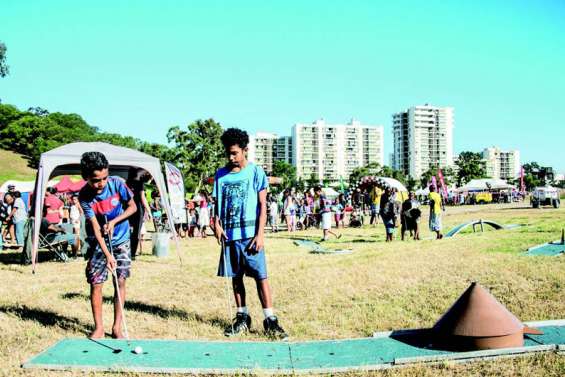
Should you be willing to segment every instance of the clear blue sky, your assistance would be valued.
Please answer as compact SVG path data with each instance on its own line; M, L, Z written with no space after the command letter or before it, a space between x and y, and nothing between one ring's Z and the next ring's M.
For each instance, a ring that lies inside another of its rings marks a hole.
M344 122L353 117L369 124L384 124L386 157L392 149L391 114L412 105L427 103L455 108L454 150L480 150L491 145L522 150L522 162L535 160L565 172L565 0L525 1L328 1L101 1L87 2L48 0L1 0L0 5L0 38L7 46L11 75L0 81L0 98L23 109L37 105L52 111L79 113L91 124L103 130L135 136L149 141L166 142L166 131L173 125L184 126L195 119L212 117L225 126L237 126L252 132L260 130L288 134L295 122L309 122L321 117L330 122Z

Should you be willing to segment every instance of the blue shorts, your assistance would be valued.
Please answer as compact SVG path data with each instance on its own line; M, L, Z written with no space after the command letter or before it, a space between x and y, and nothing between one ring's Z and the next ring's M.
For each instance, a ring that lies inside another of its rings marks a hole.
M267 279L267 271L265 253L263 249L258 252L253 254L247 249L253 238L231 241L225 243L225 249L224 253L221 253L218 269L217 276L226 277L242 277L244 274L249 277L259 280ZM224 257L229 255L226 266L227 274L224 271Z

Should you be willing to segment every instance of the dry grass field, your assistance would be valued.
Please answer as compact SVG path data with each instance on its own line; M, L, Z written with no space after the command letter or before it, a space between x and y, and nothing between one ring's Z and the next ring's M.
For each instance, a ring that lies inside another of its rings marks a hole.
M528 247L558 238L565 223L565 209L531 209L517 205L448 208L444 221L446 230L462 222L480 218L493 220L505 224L524 224L518 229L465 234L439 241L426 240L384 243L384 227L343 230L343 238L326 242L326 247L351 248L355 253L347 255L314 255L293 244L293 238L320 239L320 231L268 234L266 242L268 264L276 311L282 324L294 340L366 337L376 331L431 326L472 281L478 281L523 321L565 318L565 257L529 257L522 254ZM224 340L223 329L229 322L224 281L215 277L219 250L214 238L182 241L182 268L174 251L169 258L157 259L146 252L133 265L132 278L128 281L127 314L132 337L152 338ZM87 285L84 276L84 261L41 263L35 276L30 268L11 263L15 256L5 251L0 254L0 375L81 375L74 373L20 370L21 363L62 338L86 336L92 324ZM459 365L422 366L371 373L378 376L565 376L565 357L552 354L544 354L524 358ZM266 340L260 330L262 312L251 279L248 283L249 306L256 330L241 340ZM105 309L107 332L112 324L111 285L107 284L105 294L108 298ZM423 220L423 238L431 237Z

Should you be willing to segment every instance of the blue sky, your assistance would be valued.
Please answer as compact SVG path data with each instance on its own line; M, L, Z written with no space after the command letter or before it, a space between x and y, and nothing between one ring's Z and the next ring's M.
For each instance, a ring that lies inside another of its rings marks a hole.
M36 105L55 111L79 113L91 124L103 130L135 136L148 141L166 142L166 131L173 125L184 126L195 119L212 117L225 126L237 126L252 132L261 130L289 134L292 124L323 118L330 122L345 122L353 117L365 123L385 125L385 156L392 150L391 115L412 105L427 103L455 108L454 150L479 150L492 145L520 150L523 162L534 160L565 172L564 146L565 116L565 1L391 1L133 1L102 1L90 2L34 0L1 0L0 5L0 38L7 46L11 75L0 80L0 98L23 109Z

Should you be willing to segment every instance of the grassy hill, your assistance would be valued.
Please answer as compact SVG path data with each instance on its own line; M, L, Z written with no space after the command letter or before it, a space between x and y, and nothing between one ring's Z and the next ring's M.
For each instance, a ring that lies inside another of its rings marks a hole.
M19 180L26 181L35 179L36 170L28 167L26 158L19 154L10 151L0 150L0 185L8 180Z

